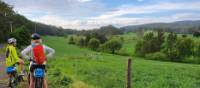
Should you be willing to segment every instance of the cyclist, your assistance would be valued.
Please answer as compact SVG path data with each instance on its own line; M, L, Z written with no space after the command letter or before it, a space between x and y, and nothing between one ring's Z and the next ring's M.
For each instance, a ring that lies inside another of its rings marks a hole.
M34 67L38 64L34 61L34 53L33 48L38 45L42 45L42 46L44 50L44 53L47 53L45 60L45 63L44 61L43 65L47 65L46 64L46 59L52 57L55 52L54 49L51 48L43 44L42 44L42 40L39 34L35 33L33 35L32 33L31 39L32 37L31 44L32 45L30 45L24 49L21 53L22 57L23 57L29 60L30 62L30 68L29 66L30 72L30 83L29 88L33 88L34 86L34 81L33 72L36 67ZM43 87L46 88L47 88L47 82L44 76L43 85L44 83ZM45 67L44 68L45 70Z
M12 67L16 65L19 65L20 67L19 71L21 71L21 75L24 76L25 74L24 65L24 61L20 58L18 57L16 48L17 40L15 38L11 38L9 39L8 40L8 44L6 48L6 65L7 69L10 67ZM7 71L8 77L11 77L11 73L10 75ZM9 86L11 85L10 83Z

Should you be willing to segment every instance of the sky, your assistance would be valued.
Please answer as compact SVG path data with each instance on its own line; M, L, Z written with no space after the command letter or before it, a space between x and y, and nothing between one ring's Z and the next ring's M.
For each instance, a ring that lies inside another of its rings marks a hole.
M113 26L120 27L130 25L137 25L150 23L165 22L170 22L186 20L200 20L200 0L2 0L4 1L10 5L14 6L14 10L18 13L23 15L29 19L33 21L39 22L56 26L66 28L81 30L86 29L84 30L98 28L102 26L111 25L115 25Z

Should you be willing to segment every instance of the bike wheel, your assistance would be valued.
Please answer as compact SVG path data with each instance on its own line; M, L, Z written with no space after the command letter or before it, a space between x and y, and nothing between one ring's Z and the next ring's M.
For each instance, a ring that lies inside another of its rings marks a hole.
M19 82L18 79L18 74L16 73L14 73L14 80L15 86L17 86Z
M41 78L35 78L34 84L35 83L34 87L37 88L43 88L43 79Z
M16 88L16 85L14 76L13 76L9 79L10 87L12 88Z

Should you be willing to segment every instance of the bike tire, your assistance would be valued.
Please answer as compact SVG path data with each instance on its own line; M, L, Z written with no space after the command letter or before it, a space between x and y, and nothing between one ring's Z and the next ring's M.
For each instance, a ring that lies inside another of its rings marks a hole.
M34 84L35 83L34 87L37 88L43 88L43 78L35 78Z
M12 88L16 88L16 85L14 76L11 76L10 80L9 78L10 86Z

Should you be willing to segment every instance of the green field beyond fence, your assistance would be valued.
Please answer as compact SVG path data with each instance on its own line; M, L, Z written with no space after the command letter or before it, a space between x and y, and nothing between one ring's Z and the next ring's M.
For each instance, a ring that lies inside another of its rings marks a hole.
M125 88L126 63L128 57L122 56L103 53L91 51L85 48L81 48L77 46L73 45L69 45L66 38L58 37L53 37L47 36L42 39L46 44L52 47L56 50L56 54L53 59L49 60L48 77L50 88L64 88L68 87L77 88ZM168 62L153 61L149 60L145 60L141 58L132 57L132 87L135 88L200 88L200 65L187 64ZM128 45L124 45L124 47Z

